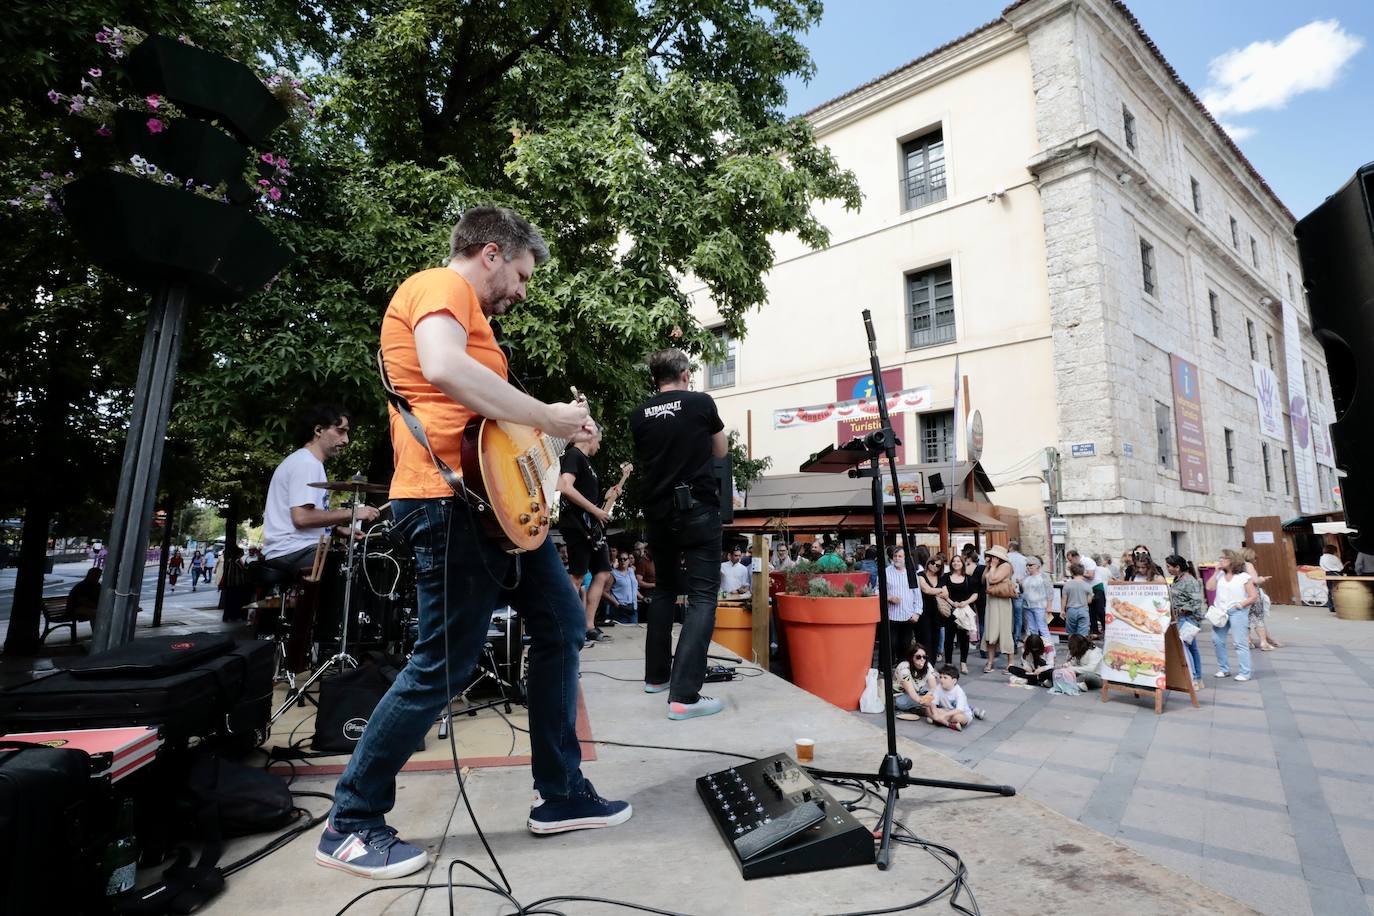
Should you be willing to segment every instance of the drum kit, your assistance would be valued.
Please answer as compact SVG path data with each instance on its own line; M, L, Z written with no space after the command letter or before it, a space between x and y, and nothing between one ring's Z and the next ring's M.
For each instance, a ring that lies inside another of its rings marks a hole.
M314 670L299 687L283 672L291 686L284 703L271 716L274 722L294 703L303 703L306 691L332 669L358 666L350 651L378 651L393 657L409 658L418 639L419 609L414 558L408 543L397 529L389 501L379 506L379 517L364 529L357 522L357 510L368 494L388 494L388 485L367 482L360 474L348 480L311 483L311 487L352 495L351 529L360 532L345 544L331 546L323 564L317 563L319 597L306 608L309 619L272 632L272 637L283 644L278 659L291 658L286 646L294 631L311 634L308 655ZM500 698L479 708L502 704L510 711L510 701L525 702L525 654L519 618L508 607L494 610L478 665L458 697L468 702L463 711L477 712L469 695L487 686L493 686ZM332 648L335 652L322 662L318 660ZM340 604L338 583L343 584Z

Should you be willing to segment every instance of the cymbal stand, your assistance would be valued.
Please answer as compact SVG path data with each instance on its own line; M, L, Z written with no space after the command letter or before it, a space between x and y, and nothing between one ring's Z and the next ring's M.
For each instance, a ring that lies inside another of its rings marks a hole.
M345 667L356 668L359 663L347 652L347 645L352 608L351 595L357 539L355 535L359 502L363 498L361 485L367 482L361 474L356 474L350 479L354 486L350 516L347 555L345 570L345 589L340 640L337 652L320 665L303 684L289 692L283 703L271 716L269 724L274 724L292 704L304 696L310 687L336 665L341 672Z

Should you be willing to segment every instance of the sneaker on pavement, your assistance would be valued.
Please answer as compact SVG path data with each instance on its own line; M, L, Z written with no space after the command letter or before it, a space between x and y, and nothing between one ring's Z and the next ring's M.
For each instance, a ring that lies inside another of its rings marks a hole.
M328 823L319 842L315 856L318 864L364 877L376 879L392 879L409 875L426 867L429 863L428 853L423 849L399 839L395 828L384 825L346 834L336 830Z
M598 628L593 628L586 631L586 638L588 641L601 642L608 641L613 638Z
M973 715L975 719L982 720L986 718L986 710L981 708L973 708Z
M531 832L538 835L545 835L583 829L591 829L618 825L628 820L633 813L631 804L624 801L610 801L600 797L588 780L582 794L563 799L544 798L541 803L531 809L527 825Z
M712 715L720 712L723 707L719 700L701 694L695 703L669 702L668 719L679 720Z
M1246 682L1250 680L1250 675L1243 674L1239 674L1233 679L1237 682Z
M662 683L648 683L646 682L644 686L644 692L647 694L651 694L660 693L668 689L670 685L666 682Z
M1229 676L1229 671L1217 671L1214 676L1219 679L1225 678Z

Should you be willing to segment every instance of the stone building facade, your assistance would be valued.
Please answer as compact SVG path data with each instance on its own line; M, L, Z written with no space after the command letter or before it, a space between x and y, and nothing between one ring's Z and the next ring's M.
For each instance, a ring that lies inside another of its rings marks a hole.
M857 312L872 309L883 365L900 371L902 387L929 387L927 402L903 420L910 463L946 456L963 435L952 413L955 357L986 428L983 464L997 486L996 501L1019 510L1024 541L1042 551L1048 542L1040 457L1046 447L1059 451L1062 486L1057 512L1069 520L1071 546L1115 553L1136 543L1207 559L1238 540L1249 515L1298 515L1298 490L1285 419L1284 440L1260 436L1252 359L1285 378L1280 300L1297 302L1305 379L1315 409L1331 409L1324 359L1307 323L1293 234L1294 218L1184 85L1124 5L1113 0L1021 0L995 21L810 112L818 138L858 178L866 200L858 213L822 205L817 214L831 231L831 246L812 252L793 239L778 239L767 304L752 316L728 363L706 368L700 385L715 395L726 423L749 436L754 454L772 456L777 472L793 472L808 453L836 440L835 423L775 430L773 411L841 400L869 363ZM1196 367L1207 485L1185 490L1173 414L1176 409L1171 355ZM1322 466L1313 485L1322 508L1334 508L1334 471ZM718 319L703 293L696 316L709 326Z

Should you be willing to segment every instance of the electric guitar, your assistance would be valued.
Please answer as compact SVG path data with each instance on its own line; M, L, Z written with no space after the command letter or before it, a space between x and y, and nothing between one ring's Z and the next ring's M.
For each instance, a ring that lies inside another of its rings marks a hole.
M486 503L486 510L478 515L486 531L510 554L533 551L542 545L557 517L560 460L571 440L550 436L531 426L477 416L468 422L462 437L461 466L464 485ZM585 403L585 397L573 388L575 402Z
M613 515L622 488L633 470L633 464L627 462L621 465L621 475L617 483L606 492L615 494L606 499L602 509L609 515ZM584 513L584 517L593 545L599 547L606 543L604 526Z

